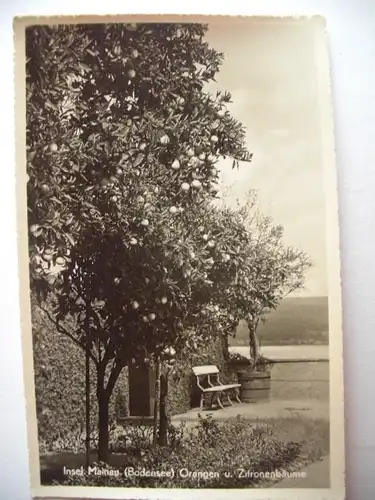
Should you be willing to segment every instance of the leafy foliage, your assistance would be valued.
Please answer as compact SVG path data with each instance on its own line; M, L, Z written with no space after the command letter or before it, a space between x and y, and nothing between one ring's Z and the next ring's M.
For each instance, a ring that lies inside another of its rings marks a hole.
M122 471L117 476L101 475L89 475L66 477L65 484L75 485L138 487L227 488L253 487L263 479L259 474L251 478L240 475L239 469L268 473L282 468L287 469L299 455L300 444L292 441L280 441L272 435L273 428L255 426L239 416L221 424L209 417L200 418L196 428L189 431L184 428L170 430L170 444L166 448L145 446L142 453L124 455L123 463L120 468L112 468L105 464L98 464L99 468L103 467L108 471ZM174 478L162 477L144 477L136 475L124 479L122 472L127 466L139 470L175 470ZM200 472L201 476L192 474L186 477L178 471ZM230 472L231 476L225 476L225 472Z
M31 27L27 30L27 94L28 198L32 276L37 279L45 262L65 262L70 248L86 226L93 231L106 227L118 232L120 226L128 242L143 235L143 227L133 221L134 217L144 219L153 211L155 201L160 210L175 206L179 209L201 201L203 192L215 197L217 174L213 168L219 156L230 156L238 160L251 160L244 146L244 131L240 123L233 119L225 109L225 105L232 97L226 93L219 94L214 98L202 91L204 83L214 78L223 57L202 40L207 27L201 25L143 24L134 26L112 24L108 25L90 25ZM180 188L185 183L189 186L186 192Z
M255 367L261 368L264 364L262 359L259 359L258 342L256 331L260 321L268 310L276 309L284 298L291 293L302 288L304 284L306 271L312 266L312 261L306 253L285 244L283 240L283 227L275 224L272 218L261 213L257 204L257 196L255 191L249 191L247 203L232 211L239 219L241 227L245 227L247 239L242 242L242 259L234 282L234 286L227 288L226 293L222 295L227 311L227 316L230 317L240 312L241 319L245 319L249 330L250 355Z

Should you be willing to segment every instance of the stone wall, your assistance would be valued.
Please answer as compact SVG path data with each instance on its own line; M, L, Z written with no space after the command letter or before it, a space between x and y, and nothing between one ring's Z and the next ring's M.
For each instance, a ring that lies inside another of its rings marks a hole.
M271 380L271 399L296 400L318 399L324 401L329 401L329 360L316 360L312 361L304 360L290 360L286 361L280 361L275 363L272 369Z

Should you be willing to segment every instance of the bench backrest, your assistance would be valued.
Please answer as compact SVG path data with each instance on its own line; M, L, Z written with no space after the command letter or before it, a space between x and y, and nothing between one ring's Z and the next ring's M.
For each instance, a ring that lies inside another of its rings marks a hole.
M215 374L219 374L219 370L217 366L215 365L204 365L202 366L194 366L192 369L193 372L197 377L207 375Z

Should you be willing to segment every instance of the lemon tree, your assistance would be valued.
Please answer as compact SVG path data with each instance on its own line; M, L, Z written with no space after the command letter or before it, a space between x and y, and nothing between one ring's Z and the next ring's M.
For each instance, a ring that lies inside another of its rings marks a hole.
M284 242L284 228L280 225L275 223L271 216L265 215L260 211L256 192L250 190L245 204L237 211L237 215L246 229L247 240L242 248L243 255L242 262L235 280L235 286L226 290L226 302L229 307L227 311L229 316L239 309L241 318L246 320L249 332L249 340L250 356L256 364L259 356L259 340L256 334L260 321L265 318L266 312L277 308L284 298L294 292L303 289L306 279L306 274L313 264L310 256L303 251Z

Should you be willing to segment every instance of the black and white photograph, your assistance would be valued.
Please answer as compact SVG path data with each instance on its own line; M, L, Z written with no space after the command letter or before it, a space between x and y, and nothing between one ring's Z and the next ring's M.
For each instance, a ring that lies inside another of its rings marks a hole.
M20 292L31 484L36 497L144 498L156 491L197 490L226 497L232 489L242 498L344 498L344 446L340 272L335 161L328 56L323 18L232 17L121 16L112 18L20 18L15 21L16 53L17 194L19 218Z

